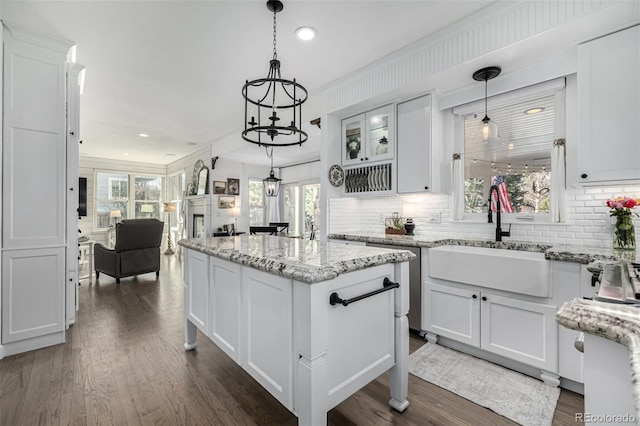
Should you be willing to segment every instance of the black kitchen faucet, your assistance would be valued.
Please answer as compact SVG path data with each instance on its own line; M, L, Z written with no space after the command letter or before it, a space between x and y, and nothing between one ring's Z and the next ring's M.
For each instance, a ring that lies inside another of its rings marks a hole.
M509 237L510 235L511 224L509 224L509 231L502 231L501 226L501 207L498 186L496 185L492 185L489 192L488 209L488 223L493 223L491 205L492 195L494 191L496 195L495 199L496 203L496 232L495 230L496 241L502 241L503 236Z

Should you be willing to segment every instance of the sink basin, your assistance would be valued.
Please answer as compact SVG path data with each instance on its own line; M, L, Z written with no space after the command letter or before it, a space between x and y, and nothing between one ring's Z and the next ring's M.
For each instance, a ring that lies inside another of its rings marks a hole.
M544 253L468 246L441 246L429 249L429 276L436 278L516 293L540 297L549 297L550 293L549 262L544 258Z

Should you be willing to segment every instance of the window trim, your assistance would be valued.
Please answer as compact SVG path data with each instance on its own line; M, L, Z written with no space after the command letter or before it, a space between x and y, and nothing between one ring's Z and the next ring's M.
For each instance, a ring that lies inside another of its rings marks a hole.
M561 107L565 109L566 87L565 76L548 81L517 89L487 98L488 109L495 108L542 97L562 93ZM464 118L477 110L484 110L485 98L453 107L454 122L457 129L454 133L456 137L456 145L462 154L462 161L466 161L464 149ZM549 224L550 213L523 213L516 212L512 213L501 213L502 223L539 224ZM458 222L467 223L487 223L487 213L469 213L465 211L463 219ZM562 114L556 114L555 133L565 133L566 123L566 118L563 112ZM553 181L554 175L552 170L551 178ZM565 176L560 179L566 180Z
M93 175L94 183L93 216L93 228L94 232L102 232L107 231L110 227L102 228L97 226L98 216L97 208L100 201L125 201L125 199L111 199L111 188L109 184L108 190L110 198L106 200L97 198L98 174L115 174L126 175L128 180L128 197L126 198L127 208L127 218L135 218L135 208L136 202L143 202L135 200L135 177L151 177L160 179L160 199L157 201L150 201L154 203L159 203L161 208L165 197L166 183L166 175L148 173L130 172L122 170L94 169ZM162 215L163 213L160 208L159 214Z

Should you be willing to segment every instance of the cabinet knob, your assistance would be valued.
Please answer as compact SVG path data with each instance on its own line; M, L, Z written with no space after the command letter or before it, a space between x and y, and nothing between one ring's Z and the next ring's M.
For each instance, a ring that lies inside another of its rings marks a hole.
M68 189L71 191L73 191L74 190L72 186L71 188Z
M481 299L483 300L481 301L486 301L487 299L486 295L485 297L484 295Z
M79 140L79 144L82 144L84 142L81 140Z
M424 189L427 190L430 188L427 186L425 186Z
M473 299L477 299L477 295L475 294L473 294L472 297Z
M581 173L581 178L584 179L585 179L589 176L585 173L583 173L582 175Z
M361 161L364 161L364 158L360 158Z
M76 134L72 131L70 131L70 134L72 135Z
M368 161L368 157L365 157L365 161Z

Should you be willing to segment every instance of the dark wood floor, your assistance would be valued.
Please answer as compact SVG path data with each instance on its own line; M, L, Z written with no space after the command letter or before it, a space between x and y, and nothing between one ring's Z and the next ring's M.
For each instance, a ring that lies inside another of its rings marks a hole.
M0 426L39 425L274 425L296 425L298 420L209 340L199 335L197 351L187 352L183 349L183 291L179 259L173 256L163 256L163 268L158 281L153 274L123 279L119 286L108 275L89 286L85 280L80 288L80 308L76 322L67 333L67 343L6 358L0 361ZM411 375L409 379L409 407L405 413L398 413L389 407L388 374L384 374L328 413L329 425L509 425L516 424L501 416ZM554 425L574 424L574 414L583 411L583 398L579 395L563 390L554 417ZM411 352L425 343L422 339L412 335Z

